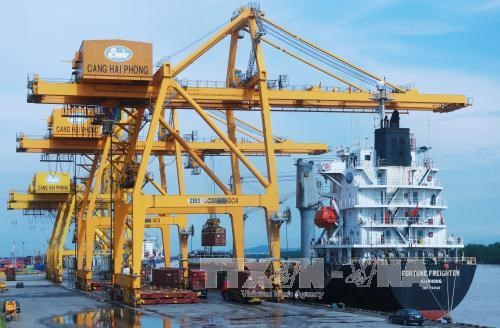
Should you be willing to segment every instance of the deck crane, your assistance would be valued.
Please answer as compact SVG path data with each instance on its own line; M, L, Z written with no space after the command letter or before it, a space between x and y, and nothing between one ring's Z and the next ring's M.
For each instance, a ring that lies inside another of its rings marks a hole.
M102 41L86 41L74 59L75 79L68 83L54 83L35 76L29 83L28 101L34 103L91 105L107 117L106 134L99 141L101 145L96 151L91 178L92 186L84 195L86 219L90 220L103 171L107 164L115 170L113 203L114 209L114 285L123 291L124 301L135 306L140 305L140 278L142 243L146 215L175 215L184 217L189 214L229 214L232 222L234 257L243 259L243 209L249 207L264 207L270 253L273 260L273 270L278 271L280 264L279 225L272 221L273 214L279 210L279 202L275 155L280 143L273 137L271 111L308 112L339 112L372 113L378 109L377 93L369 90L383 79L288 31L265 17L263 12L254 7L240 7L231 20L202 45L178 63L165 62L151 75L151 65L136 55L129 66L115 61L118 49L120 58L127 60L131 51L142 49L148 54L147 46L122 40ZM180 134L177 113L190 108L193 114L201 118L225 145L230 156L233 184L230 189L206 164L203 159ZM276 89L268 85L269 79L264 59L264 43L346 85L346 89L315 86L304 89L281 88ZM467 98L463 95L423 94L414 89L406 89L387 81L383 84L390 94L385 105L386 111L394 110L447 112L468 106ZM225 37L230 37L229 55L225 87L202 86L180 81L179 75ZM237 143L237 134L235 117L238 111L254 111L260 114L266 174L261 173ZM177 193L147 178L146 174L156 141L159 129L163 129L167 140L171 140L176 161ZM188 194L185 190L181 155L186 151L222 191L218 195ZM247 70L251 76L240 79L235 75L235 62L240 34L247 32L251 41L256 70ZM240 176L240 164L247 168L265 189L261 194L247 194L242 192ZM131 221L132 241L132 264L130 274L123 274L123 246L126 221ZM226 113L226 133L221 129L207 111L221 110ZM85 49L94 47L99 50L99 58L86 57ZM187 239L181 241L182 261L187 259ZM143 185L153 184L156 190L154 194L143 190ZM280 41L304 55L298 54L276 43ZM84 276L88 274L79 261L78 267ZM146 134L145 140L140 140L139 135L143 130ZM273 287L279 290L279 281L274 281ZM166 113L171 113L172 120L165 119ZM137 151L141 141L145 147ZM305 59L305 54L314 60Z

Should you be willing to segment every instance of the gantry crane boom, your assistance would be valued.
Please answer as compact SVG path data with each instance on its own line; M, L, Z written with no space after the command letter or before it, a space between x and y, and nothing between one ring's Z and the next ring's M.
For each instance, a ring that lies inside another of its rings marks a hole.
M66 139L59 139L55 138L49 139L33 138L26 135L19 135L17 152L40 153L54 153L93 154L96 150L102 151L104 146L102 140L98 139L86 139L82 138ZM328 145L317 143L296 143L286 140L276 144L276 155L282 155L303 154L316 155L328 152ZM220 140L215 140L206 142L186 142L193 151L207 155L228 155L231 151L226 144ZM151 153L158 156L171 156L175 155L175 140L168 140L166 141L154 141ZM240 142L235 143L243 153L251 155L263 155L265 151L265 144L261 142ZM137 153L139 154L143 151L145 144L142 140L137 143ZM182 153L187 153L185 149L181 149Z
M70 83L51 83L36 77L32 83L32 93L27 100L31 102L49 104L99 104L104 99L119 99L122 104L131 106L144 104L157 93L157 87L151 86L139 86L129 87L117 85L103 86L97 90L90 85ZM268 90L269 102L272 111L280 111L287 110L297 112L335 111L344 110L355 112L371 112L378 107L378 103L374 98L374 92L356 92L352 90L342 91L325 90L318 87L307 90ZM228 106L235 110L251 110L258 106L260 94L258 90L242 88L230 88L222 87L218 88L190 87L189 85L184 88L198 104L205 108L225 110ZM386 103L387 110L448 112L469 106L470 102L465 95L441 94L421 94L415 88L402 93L393 93L391 100ZM169 106L173 108L187 108L191 107L190 103L178 95L171 100Z

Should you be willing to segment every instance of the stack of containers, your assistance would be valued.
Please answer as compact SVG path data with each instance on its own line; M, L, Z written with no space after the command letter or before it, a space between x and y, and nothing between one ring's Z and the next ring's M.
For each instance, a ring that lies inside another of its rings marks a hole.
M189 289L193 291L197 291L200 292L200 296L203 298L207 298L206 279L206 270L192 269L190 270L189 271Z
M163 268L159 269L153 269L152 274L152 284L159 287L176 289L177 288L182 288L184 284L183 283L183 269L177 268Z

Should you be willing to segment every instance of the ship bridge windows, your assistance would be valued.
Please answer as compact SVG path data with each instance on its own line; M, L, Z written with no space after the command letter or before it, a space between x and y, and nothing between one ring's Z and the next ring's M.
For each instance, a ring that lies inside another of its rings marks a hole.
M366 154L364 157L365 162L366 161L370 161L371 159L371 155L370 154Z

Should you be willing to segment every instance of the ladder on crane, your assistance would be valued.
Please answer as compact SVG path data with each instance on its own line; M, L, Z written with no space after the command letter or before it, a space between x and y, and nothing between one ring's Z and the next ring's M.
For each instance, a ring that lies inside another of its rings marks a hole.
M245 82L247 82L253 77L254 73L256 57L256 49L261 37L266 34L263 23L261 19L261 12L257 6L254 4L250 7L252 11L255 18L257 29L255 36L252 40L252 45L250 53L249 60L245 77Z

